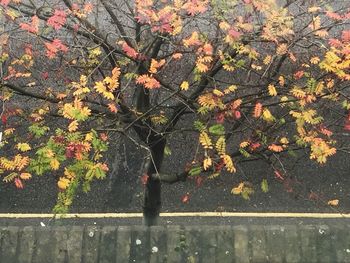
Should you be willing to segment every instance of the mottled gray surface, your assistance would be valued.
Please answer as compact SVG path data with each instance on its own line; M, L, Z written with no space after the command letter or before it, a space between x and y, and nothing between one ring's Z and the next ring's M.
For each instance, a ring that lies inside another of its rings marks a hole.
M348 225L338 223L330 225L247 225L225 226L160 226L147 228L142 226L86 226L34 227L30 226L22 227L13 226L9 227L0 226L0 263L36 263L59 262L70 263L87 262L91 263L136 262L192 262L206 262L211 263L240 262L244 263L261 262L302 262L306 263L317 262L350 262L350 229Z

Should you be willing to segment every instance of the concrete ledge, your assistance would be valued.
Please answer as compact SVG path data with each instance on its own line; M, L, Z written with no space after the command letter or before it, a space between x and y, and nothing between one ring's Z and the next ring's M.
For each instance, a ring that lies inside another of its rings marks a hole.
M21 227L15 226L0 226L0 263L41 263L53 262L72 263L85 262L89 263L136 262L204 262L212 263L239 262L245 263L256 262L303 262L307 263L318 262L350 262L350 227L345 224L334 224L330 225L248 225L226 226L159 226L155 227L131 226L63 226L38 227L28 226Z

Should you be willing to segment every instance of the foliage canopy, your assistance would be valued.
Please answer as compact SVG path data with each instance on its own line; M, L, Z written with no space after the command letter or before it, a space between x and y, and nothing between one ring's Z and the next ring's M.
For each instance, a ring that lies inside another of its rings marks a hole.
M153 191L152 184L157 178L165 182L171 182L191 176L214 178L224 171L235 174L238 162L262 159L270 163L277 179L283 180L286 175L282 158L301 149L309 150L309 157L322 165L338 150L344 150L347 145L339 145L332 133L350 129L350 96L349 91L350 69L350 10L347 1L320 1L316 6L305 1L247 0L188 0L82 1L0 0L1 28L0 43L1 83L1 140L0 175L5 182L14 182L18 188L23 188L23 181L37 175L54 171L60 174L57 184L60 190L55 212L65 212L72 202L76 189L81 186L87 191L92 180L105 178L108 168L105 156L112 133L121 133L147 150L150 160L145 181L148 191ZM163 178L160 171L167 138L174 132L188 133L198 141L198 148L193 154L193 158L183 165L185 172L176 175L175 179ZM250 182L243 182L233 187L232 193L248 198L253 191ZM267 179L262 178L261 189L268 191Z

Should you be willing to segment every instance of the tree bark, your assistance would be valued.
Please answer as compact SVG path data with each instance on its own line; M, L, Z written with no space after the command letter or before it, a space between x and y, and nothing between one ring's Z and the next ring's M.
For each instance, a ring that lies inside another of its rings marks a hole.
M164 154L164 150L166 143L166 139L163 137L153 136L153 137L149 146L151 153L151 157L146 168L146 172L148 176L148 179L145 188L143 210L144 220L144 224L148 226L156 225L157 224L161 207L161 182L159 174L163 160Z

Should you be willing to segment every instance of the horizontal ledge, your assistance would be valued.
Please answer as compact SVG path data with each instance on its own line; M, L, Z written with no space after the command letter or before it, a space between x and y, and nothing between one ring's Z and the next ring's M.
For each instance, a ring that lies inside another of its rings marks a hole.
M343 218L350 218L350 214L334 213L273 213L245 212L180 212L168 212L164 213L160 213L160 217L242 217L246 218L250 217L263 218L318 218L322 219ZM84 219L103 218L142 218L144 214L140 213L71 213L63 215L56 215L59 219L60 217L69 219L76 218ZM0 219L7 218L17 219L28 218L53 218L56 214L44 213L0 213Z

